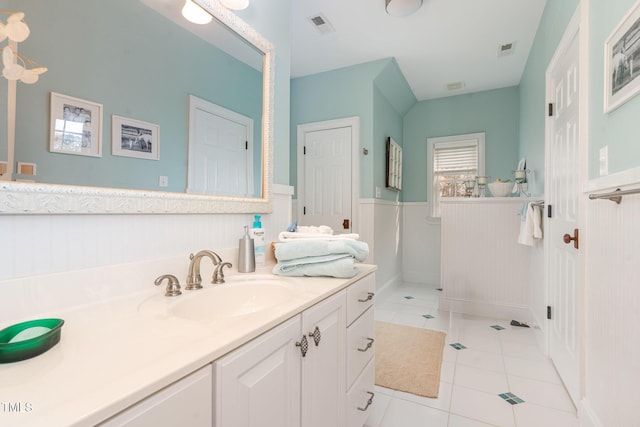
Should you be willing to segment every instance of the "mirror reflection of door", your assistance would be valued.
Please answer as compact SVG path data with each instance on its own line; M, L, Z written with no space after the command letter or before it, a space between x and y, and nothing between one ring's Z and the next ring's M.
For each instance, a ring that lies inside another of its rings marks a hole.
M189 95L189 124L187 193L244 196L252 197L253 193L253 125L252 119L191 95Z

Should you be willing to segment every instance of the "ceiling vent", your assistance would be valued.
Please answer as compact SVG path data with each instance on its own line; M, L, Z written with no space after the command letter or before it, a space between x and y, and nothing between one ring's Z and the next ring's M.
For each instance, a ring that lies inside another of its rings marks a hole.
M307 18L318 32L323 35L335 32L334 28L325 16L321 14L317 14Z
M515 42L509 42L511 43L507 43L499 45L497 55L499 57L508 56L513 54L515 50Z
M446 85L446 89L449 91L453 91L463 89L465 86L465 82L463 81L458 81L460 82L456 82L450 83Z

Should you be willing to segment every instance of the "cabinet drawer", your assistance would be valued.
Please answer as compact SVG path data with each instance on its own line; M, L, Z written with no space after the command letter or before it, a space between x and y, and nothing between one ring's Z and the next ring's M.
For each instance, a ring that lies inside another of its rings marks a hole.
M351 427L362 427L366 422L368 417L372 412L375 402L374 390L375 374L375 359L371 359L368 364L347 395L347 425Z
M347 380L346 387L350 387L366 365L372 358L375 352L374 333L374 309L370 308L347 329Z
M352 285L347 290L347 325L351 325L361 314L374 304L375 282L375 274L370 274Z

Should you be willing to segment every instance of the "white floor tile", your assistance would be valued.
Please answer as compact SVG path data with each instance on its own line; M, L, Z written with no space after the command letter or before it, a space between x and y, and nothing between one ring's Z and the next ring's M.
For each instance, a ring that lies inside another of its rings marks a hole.
M451 384L452 384L454 380L454 376L456 365L454 362L449 362L443 360L441 368L440 379L441 382L445 382Z
M578 422L571 401L552 364L539 347L534 329L509 326L510 320L486 318L437 310L440 293L432 286L406 284L387 291L375 303L375 316L378 320L443 331L447 334L444 347L439 398L431 399L376 386L376 401L365 427L446 427L510 427L578 427ZM497 395L510 391L526 402L512 406ZM448 345L458 341L468 349L456 350ZM506 329L499 331L492 329L490 325L500 325ZM424 319L423 314L433 315L433 319ZM411 295L414 299L404 299Z
M458 364L455 371L455 376L454 383L455 385L473 389L496 395L510 391L507 381L506 374L498 372L475 368L474 367Z
M526 402L569 412L575 413L575 408L566 390L563 385L540 381L524 378L511 376L509 379L510 392L515 394Z
M518 427L575 427L579 426L577 417L571 413L540 406L526 403L514 405L514 411Z
M484 423L476 420L474 420L454 414L450 414L449 423L449 427L494 427L493 425Z
M423 427L427 425L430 427L447 427L449 413L401 399L393 399L389 405L379 427Z
M504 356L504 364L508 375L516 376L554 383L557 384L562 384L551 361L547 360L530 360L512 357L510 356Z
M505 367L502 355L494 353L478 351L471 348L460 350L458 352L457 363L478 368L499 372L505 372ZM463 343L461 344L465 345L467 344Z
M398 398L447 412L449 411L452 391L452 384L441 382L439 388L438 398L430 398L419 396L413 394L396 391L394 397Z
M450 413L458 415L487 423L504 427L511 427L515 426L513 411L510 404L506 402L497 395L478 391L454 385Z

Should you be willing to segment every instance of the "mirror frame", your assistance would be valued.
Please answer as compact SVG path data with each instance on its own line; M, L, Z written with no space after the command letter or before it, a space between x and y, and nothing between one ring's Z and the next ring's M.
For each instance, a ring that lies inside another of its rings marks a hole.
M272 209L273 183L273 145L274 71L275 51L274 46L254 29L229 10L225 8L216 0L193 0L215 18L258 50L264 54L263 79L262 157L263 161L262 186L262 198L224 196L132 190L109 188L6 181L0 180L0 214L193 214L216 213L270 213Z

